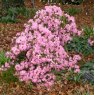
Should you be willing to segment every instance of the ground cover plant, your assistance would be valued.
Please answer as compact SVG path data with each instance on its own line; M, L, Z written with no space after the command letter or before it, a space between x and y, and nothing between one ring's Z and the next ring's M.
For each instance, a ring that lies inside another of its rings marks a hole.
M69 15L73 15L73 16L80 13L81 11L81 9L75 8L70 8L65 10L67 14L68 13Z
M19 7L11 7L7 9L8 10L3 11L0 18L0 22L5 23L14 23L22 21L21 20L21 19L22 18L18 19L19 16L23 16L23 17L28 19L33 17L34 16L36 11L37 11L37 8L33 8Z

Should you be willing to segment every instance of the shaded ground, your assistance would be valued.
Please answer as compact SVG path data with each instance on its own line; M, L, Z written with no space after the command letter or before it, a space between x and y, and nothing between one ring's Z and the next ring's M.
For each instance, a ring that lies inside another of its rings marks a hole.
M30 86L27 86L23 84L13 83L9 84L5 83L2 81L0 83L0 95L94 95L93 92L93 86L89 84L75 83L71 83L66 81L59 83L61 82L56 83L51 91L51 92L49 91L45 91L47 90L43 89L40 90L35 87L32 88L32 92ZM76 6L78 5L67 5L61 6L63 10L66 9L74 7L75 8L79 8L83 11L79 14L75 15L76 21L79 28L83 28L82 27L87 25L88 26L93 27L94 14L92 13L94 13L93 6L93 1L95 0L85 0L85 2L80 5ZM27 20L28 19L23 19L23 18L22 16L22 21L20 23L10 24L4 24L0 23L0 51L1 49L8 50L10 49L10 45L12 37L15 36L16 33L20 31L23 31L24 27L23 26L25 22L26 24ZM44 6L40 3L38 3L38 0L36 0L36 6L38 7L42 7ZM26 0L26 6L31 7L31 4L29 0Z
M0 83L0 95L94 95L93 90L93 86L89 84L85 84L79 83L81 84L72 83L66 82L68 83L63 83L58 81L54 86L53 89L52 89L49 91L43 88L42 89L35 87L31 87L24 84L13 83L9 84L4 83L1 85Z

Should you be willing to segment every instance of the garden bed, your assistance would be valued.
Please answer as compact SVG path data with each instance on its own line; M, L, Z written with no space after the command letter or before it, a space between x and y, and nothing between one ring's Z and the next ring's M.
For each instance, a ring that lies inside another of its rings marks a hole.
M33 85L28 85L23 83L15 82L6 83L6 78L5 81L4 81L1 76L0 81L0 95L93 95L93 85L91 85L91 84L87 82L83 84L82 82L69 81L65 79L68 75L68 73L64 76L64 80L56 82L53 88L51 89L53 90L47 91L46 89L32 86ZM92 28L93 28L94 13L93 6L93 0L89 0L88 2L85 2L80 5L61 5L61 8L65 11L70 13L68 14L73 14L75 16L76 22L78 26L79 29L81 29L86 26L88 26ZM24 29L23 25L27 22L29 18L25 18L22 16L17 17L22 20L21 21L17 23L0 23L0 50L2 50L2 49L6 51L10 49L11 41L12 37L14 37L19 31L23 31ZM37 1L36 0L36 6L39 8L41 8L45 6L41 4L43 3L41 3ZM26 6L30 8L31 6L30 2L31 1L27 0L26 5ZM77 12L73 9L76 9L74 8L78 9ZM73 8L72 10L74 10L73 12L69 9ZM92 60L93 58L93 54L91 58ZM86 59L85 57L84 59Z

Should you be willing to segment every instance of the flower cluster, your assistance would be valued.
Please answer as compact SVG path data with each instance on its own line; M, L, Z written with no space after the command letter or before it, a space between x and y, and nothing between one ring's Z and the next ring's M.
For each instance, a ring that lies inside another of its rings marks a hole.
M93 38L90 37L88 40L89 45L92 46L94 45L94 41Z
M25 29L23 32L17 33L16 37L13 38L12 43L12 47L10 51L10 52L5 53L7 54L5 55L11 59L11 61L10 63L6 63L5 66L2 66L2 69L10 68L12 64L15 68L15 75L19 77L20 81L24 81L26 82L30 81L33 83L43 85L47 87L52 86L56 77L52 71L53 70L59 71L60 73L60 70L68 70L73 69L75 73L79 72L80 70L78 65L77 64L78 61L82 59L81 58L79 55L74 55L70 56L65 50L64 48L64 44L71 40L74 35L80 35L81 33L81 31L77 30L77 28L74 17L70 16L69 15L64 13L60 8L61 7L53 6L45 6L45 8L36 12L36 14L33 19L30 19L26 25L25 23ZM61 18L64 17L66 20L66 25L63 26L64 22Z

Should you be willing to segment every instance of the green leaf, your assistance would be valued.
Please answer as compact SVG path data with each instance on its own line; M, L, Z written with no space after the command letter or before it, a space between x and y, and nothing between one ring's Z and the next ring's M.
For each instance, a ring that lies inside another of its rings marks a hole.
M11 60L5 56L5 52L3 51L1 51L0 54L0 65L4 65L6 63L4 62L9 62Z

